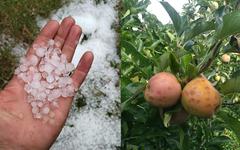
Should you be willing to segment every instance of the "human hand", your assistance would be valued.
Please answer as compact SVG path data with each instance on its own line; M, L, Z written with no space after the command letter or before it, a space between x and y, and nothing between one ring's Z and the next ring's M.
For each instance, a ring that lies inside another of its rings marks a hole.
M30 104L26 101L27 95L24 89L24 82L15 75L6 86L0 93L0 149L4 149L31 150L40 150L49 149L50 147L56 139L63 127L69 112L72 103L73 97L59 98L59 108L53 110L55 114L55 123L52 125L43 123L43 121L33 118ZM61 25L56 21L52 20L47 23L40 33L36 39L33 44L37 44L49 41L51 38L60 43L59 47L62 51L62 53L66 55L69 62L71 61L75 50L81 34L81 28L75 24L74 18L68 17L62 21ZM93 54L90 52L86 52L82 57L76 69L72 75L73 84L77 87L80 87L86 76L91 66L93 59ZM35 53L33 48L30 48L27 53L27 57Z

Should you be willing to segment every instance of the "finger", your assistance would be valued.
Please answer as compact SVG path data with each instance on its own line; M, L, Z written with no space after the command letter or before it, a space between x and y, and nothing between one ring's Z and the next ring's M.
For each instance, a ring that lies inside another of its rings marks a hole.
M73 79L74 86L78 88L82 84L88 73L92 64L94 57L92 52L86 52L82 57L75 71L72 76L72 81ZM72 105L72 100L74 100L70 97L68 98L62 98L66 100L63 100L59 101L59 109L56 110L56 113L59 114L60 118L60 120L59 121L63 123L66 119L68 115L70 109ZM59 111L60 110L62 111Z
M30 47L27 53L27 56L29 56L35 53L34 48L33 50L33 45L36 44L46 43L49 40L53 38L56 34L58 30L59 26L59 25L58 21L54 20L50 20L44 27L39 34L33 43L31 49Z
M66 40L62 49L62 53L66 55L67 59L70 62L71 61L73 56L79 40L80 38L81 32L81 28L77 25L73 25Z
M70 30L75 23L75 20L71 17L68 17L64 18L60 26L54 39L57 44L56 43L57 47L61 49L64 43L64 42L68 35Z
M91 67L94 57L92 52L89 51L85 53L84 54L79 62L78 66L77 67L72 76L73 83L74 83L77 88L79 88L81 84L82 84L88 73Z

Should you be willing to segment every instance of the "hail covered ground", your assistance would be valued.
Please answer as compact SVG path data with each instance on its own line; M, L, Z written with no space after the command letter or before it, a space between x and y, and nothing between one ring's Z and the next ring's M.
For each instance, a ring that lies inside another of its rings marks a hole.
M118 20L118 15L115 7L117 4L117 0L111 1L110 0L105 3L96 4L91 0L85 0L80 2L79 0L74 0L69 4L64 6L52 14L50 18L61 21L64 17L71 16L76 20L76 24L81 26L84 35L76 50L72 63L76 65L83 53L90 49L94 54L95 58L92 67L86 80L80 89L75 99L75 104L77 100L82 100L87 104L79 109L73 103L73 106L66 124L57 140L51 149L53 150L64 149L87 149L110 150L115 149L120 146L121 137L120 130L121 121L120 120L120 112L119 108L120 100L120 92L118 84L119 80L118 69L116 66L120 63L119 57L117 54L117 34L114 25ZM41 27L48 21L40 18L36 18L39 25Z

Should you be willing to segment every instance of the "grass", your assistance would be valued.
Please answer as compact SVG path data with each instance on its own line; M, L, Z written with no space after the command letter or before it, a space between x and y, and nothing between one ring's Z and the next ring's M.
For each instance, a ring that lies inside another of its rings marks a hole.
M0 3L0 35L3 34L8 35L14 39L15 44L10 42L4 43L0 42L0 89L2 89L11 78L17 63L18 58L12 53L12 49L16 43L23 42L29 44L31 44L38 33L39 33L40 29L37 25L36 18L38 16L45 18L49 16L52 11L58 9L70 0L2 0Z
M6 1L0 1L0 33L3 33L9 35L17 41L25 42L26 43L30 44L38 33L39 32L39 28L36 23L36 17L39 16L44 17L44 18L48 17L51 12L56 9L61 7L66 1L62 3L62 0L12 0L8 0Z
M11 78L14 72L14 70L16 66L17 62L17 57L10 51L12 50L6 47L3 48L0 48L0 67L1 65L0 70L0 89L2 89Z

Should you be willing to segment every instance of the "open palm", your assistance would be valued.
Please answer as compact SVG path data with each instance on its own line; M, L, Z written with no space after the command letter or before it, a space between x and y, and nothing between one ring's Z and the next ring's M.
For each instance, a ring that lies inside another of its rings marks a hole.
M0 93L0 149L15 149L19 150L23 149L36 150L40 150L49 149L52 144L56 139L60 132L65 122L69 112L73 98L59 98L59 108L54 110L55 115L55 119L54 123L50 124L45 123L41 120L34 119L32 115L31 107L27 101L27 94L24 90L24 82L15 76L14 76L5 88ZM81 34L81 28L75 24L74 18L68 17L62 21L61 25L56 21L52 20L47 23L38 36L34 42L36 44L46 42L50 39L53 39L61 43L59 48L63 51L61 52L66 55L69 62L71 61L76 47ZM78 87L82 84L91 66L93 59L93 54L90 52L86 52L81 59L75 71L72 75L72 78L75 86ZM33 48L30 48L27 53L27 57L35 53Z

